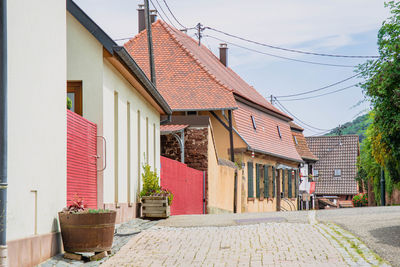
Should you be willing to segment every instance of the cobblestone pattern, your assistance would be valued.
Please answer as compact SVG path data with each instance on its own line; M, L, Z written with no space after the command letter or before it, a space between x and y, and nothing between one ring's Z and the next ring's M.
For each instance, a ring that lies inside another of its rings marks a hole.
M351 233L332 223L322 224L315 225L325 237L330 240L333 245L342 255L344 259L349 266L391 266L386 262L384 261L378 256L373 252L363 243Z
M116 231L114 237L111 256L115 255L131 238L142 231L146 230L152 227L159 222L139 219L135 219L128 222L121 224L116 227ZM63 258L63 254L60 254L53 257L47 261L39 265L41 267L55 267L78 266L91 267L98 266L110 257L103 258L102 260L91 262L76 261L65 259ZM91 253L86 255L92 255Z
M347 265L340 253L319 231L314 225L295 223L269 223L253 225L220 227L180 228L154 227L136 236L113 257L103 264L105 266L342 266Z

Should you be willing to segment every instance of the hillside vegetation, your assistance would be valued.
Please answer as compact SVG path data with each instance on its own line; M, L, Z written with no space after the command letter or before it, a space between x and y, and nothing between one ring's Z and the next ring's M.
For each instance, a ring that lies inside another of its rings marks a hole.
M352 121L344 124L342 126L341 134L343 135L354 134L358 135L360 143L362 142L365 137L365 132L368 127L372 122L372 121L369 116L369 114L365 114L358 117ZM339 127L337 127L330 132L325 136L334 136L339 134Z

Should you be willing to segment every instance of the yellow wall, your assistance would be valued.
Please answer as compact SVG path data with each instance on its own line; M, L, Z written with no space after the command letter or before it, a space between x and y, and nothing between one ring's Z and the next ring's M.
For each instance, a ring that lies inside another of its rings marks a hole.
M245 165L244 169L240 170L239 173L240 187L242 191L240 195L241 204L240 206L241 212L265 212L276 211L276 198L271 197L261 200L255 197L252 199L248 199L248 177L247 162L253 162L254 166L253 171L253 176L254 196L256 196L256 171L255 164L259 163L258 164L275 166L278 164L284 164L293 168L297 168L298 163L283 160L269 156L263 155L256 153L254 158L252 158L250 153L243 153L239 154L236 154L235 157L240 158ZM296 198L290 198L291 201L297 210L297 202ZM288 205L281 200L281 206L285 208L289 208ZM279 180L282 182L282 179ZM282 184L281 187L282 190Z
M207 180L208 184L207 199L207 213L220 213L233 212L234 190L234 181L235 169L230 167L226 166L219 165L214 144L213 135L213 130L212 126L209 126L208 145L208 175Z

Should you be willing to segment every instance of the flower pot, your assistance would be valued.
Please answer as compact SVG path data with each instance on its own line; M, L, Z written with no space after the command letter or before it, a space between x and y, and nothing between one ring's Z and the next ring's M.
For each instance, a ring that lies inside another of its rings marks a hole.
M65 251L70 252L102 252L111 250L114 235L114 231L116 215L116 211L108 211L110 212L98 213L69 213L59 212L59 216L61 229L62 239Z
M168 218L170 215L170 207L168 203L168 197L162 196L144 196L141 198L142 208L142 216L146 218Z

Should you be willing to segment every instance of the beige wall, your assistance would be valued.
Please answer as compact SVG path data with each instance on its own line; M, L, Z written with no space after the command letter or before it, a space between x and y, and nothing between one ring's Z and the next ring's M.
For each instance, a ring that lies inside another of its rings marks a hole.
M252 158L250 153L239 153L234 156L240 158L244 164L245 162L245 167L239 171L239 175L241 183L240 188L241 186L242 192L240 197L241 201L241 212L265 212L276 211L276 198L272 197L261 199L256 197L256 164L275 166L278 164L283 164L297 169L298 163L288 161L256 153L254 158ZM248 196L248 169L247 162L253 162L253 186L254 198L249 200ZM296 198L291 198L290 200L297 210L297 202ZM288 204L284 203L284 201L281 201L281 206L288 207ZM261 176L260 179L264 179ZM282 178L280 181L282 182Z
M213 137L213 132L212 127L209 127L208 142L208 174L207 181L208 185L207 196L207 213L222 213L233 212L234 192L234 181L235 169L227 166L218 165L218 160L216 154Z
M114 178L115 168L118 168L118 202L123 203L127 203L127 172L128 168L127 155L127 102L130 102L131 147L130 163L131 189L131 201L136 203L136 198L138 183L141 179L138 174L142 164L148 159L150 165L158 170L160 167L160 131L159 127L160 121L160 115L122 76L105 58L104 60L104 81L103 95L104 118L103 123L104 135L107 140L107 168L104 172L104 188L108 188L104 192L104 203L110 203L114 202ZM118 138L119 142L118 149L118 166L115 166L114 157L115 148L114 143L114 93L118 91ZM140 116L140 143L138 143L138 113ZM146 127L148 127L148 136L146 136ZM154 125L155 127L156 138L154 138ZM154 158L154 148L157 153ZM138 154L138 149L140 149L140 157Z
M65 1L44 0L40 1L8 0L8 7L8 159L8 169L7 240L29 237L35 234L35 194L30 190L37 190L37 234L45 234L57 230L57 212L62 210L66 203L66 91L65 87L66 75L66 28Z

